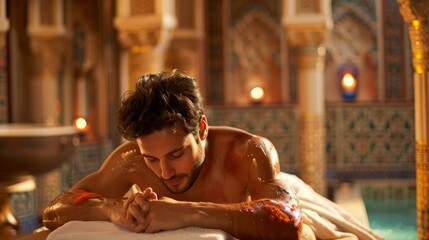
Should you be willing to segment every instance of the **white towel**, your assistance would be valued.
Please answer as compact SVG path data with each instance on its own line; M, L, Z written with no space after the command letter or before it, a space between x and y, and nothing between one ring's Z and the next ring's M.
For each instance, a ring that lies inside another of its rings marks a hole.
M289 184L295 191L300 203L304 221L313 231L317 239L335 239L348 237L363 240L383 240L384 238L378 235L358 220L339 205L315 192L312 188L295 175L285 173L281 173L281 179Z
M220 230L194 227L190 227L171 231L166 231L152 234L146 233L135 233L110 222L104 221L71 221L56 229L48 235L47 240L98 240L96 239L105 240L159 240L174 239L181 240L179 239L188 240L229 240L233 239L230 235Z

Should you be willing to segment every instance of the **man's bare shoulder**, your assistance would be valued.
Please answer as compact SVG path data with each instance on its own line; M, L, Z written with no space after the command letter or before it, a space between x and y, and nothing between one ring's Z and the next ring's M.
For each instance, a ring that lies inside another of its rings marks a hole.
M115 148L105 160L104 165L107 165L118 161L122 161L121 159L128 154L130 155L134 154L136 155L140 153L139 148L136 142L134 141L125 141Z
M256 158L260 161L264 161L267 157L271 157L271 153L269 151L276 151L269 140L261 136L256 135L237 128L227 127L210 127L209 134L209 145L216 154L224 153L224 157L227 164L243 164L243 167L248 167L250 162L251 161Z
M210 126L209 129L209 135L213 140L222 141L231 141L229 142L245 141L253 137L255 137L255 135L248 132L244 130L237 128L225 126Z

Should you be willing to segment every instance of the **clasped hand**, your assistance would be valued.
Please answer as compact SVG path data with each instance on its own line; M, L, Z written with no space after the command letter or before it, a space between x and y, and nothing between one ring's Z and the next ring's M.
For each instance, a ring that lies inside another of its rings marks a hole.
M164 197L159 199L156 193L150 188L148 188L143 191L132 195L127 201L124 206L123 213L119 224L135 232L139 232L152 233L184 227L184 223L176 213L178 208L180 209L180 203L173 199Z

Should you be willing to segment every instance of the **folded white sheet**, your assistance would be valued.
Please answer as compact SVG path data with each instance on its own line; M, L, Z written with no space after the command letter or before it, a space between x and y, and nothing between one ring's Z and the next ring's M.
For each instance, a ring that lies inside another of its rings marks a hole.
M359 221L342 207L317 193L308 185L304 183L301 179L294 175L285 173L281 173L282 180L287 182L295 191L300 203L303 215L303 220L313 231L317 239L335 239L347 237L362 240L383 240L384 238L380 236Z
M72 221L65 224L48 235L47 240L110 240L164 240L168 239L187 240L228 240L233 239L230 235L220 230L191 227L170 231L166 231L152 234L146 233L134 233L110 222L102 221Z

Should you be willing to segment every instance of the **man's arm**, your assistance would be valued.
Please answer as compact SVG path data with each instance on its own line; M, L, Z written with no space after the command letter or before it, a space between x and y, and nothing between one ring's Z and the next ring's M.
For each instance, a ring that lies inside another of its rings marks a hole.
M178 201L168 198L162 198L157 201L150 201L149 212L146 219L144 227L146 232L157 232L165 230L176 229L191 226L196 226L223 230L240 239L299 239L302 226L302 222L300 210L293 200L287 201L279 199L264 198L247 202L231 204L224 204L205 202L186 202ZM292 198L290 194L282 193L284 197Z
M132 156L123 154L132 151L136 146L132 143L126 143L117 148L106 160L102 167L98 171L87 176L77 183L69 190L61 194L46 207L43 213L43 224L48 228L52 230L60 226L69 221L76 220L92 220L111 221L120 224L125 227L132 229L132 223L126 221L126 201L123 196L133 184L127 173L129 172L126 166L127 161L133 161Z
M190 226L198 226L208 228L221 229L240 239L298 239L301 232L302 224L301 212L295 195L291 188L279 180L279 167L277 154L274 147L268 140L256 136L236 144L236 149L246 149L242 152L233 150L234 154L238 152L239 156L232 156L233 159L240 159L240 165L244 174L251 197L251 201L239 203L227 203L223 204L206 202L182 202L167 198L149 202L149 209L143 226L146 232L155 232L180 228Z

